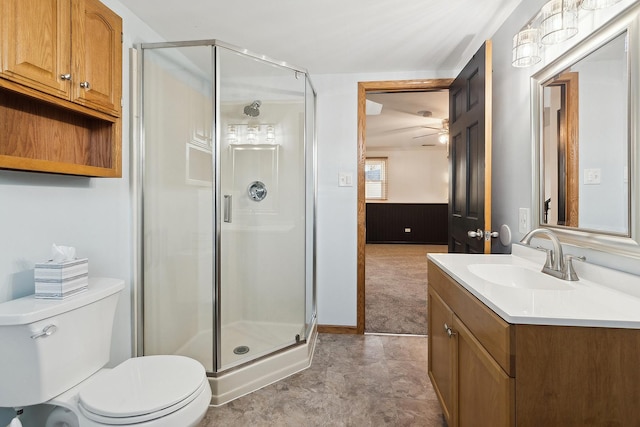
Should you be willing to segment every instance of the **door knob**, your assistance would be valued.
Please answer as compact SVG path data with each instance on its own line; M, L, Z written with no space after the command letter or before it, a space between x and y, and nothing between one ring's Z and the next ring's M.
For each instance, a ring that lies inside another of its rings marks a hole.
M467 233L468 237L473 238L481 239L484 235L484 232L480 229L478 229L474 231L468 231Z
M80 87L88 90L90 89L90 83L88 81L84 81L80 83Z
M71 74L67 74L69 73L65 74L61 74L60 76L60 79L63 80L68 81L66 80L71 80Z
M470 238L474 238L481 239L484 237L485 240L488 241L492 238L495 238L499 236L499 232L495 231L484 231L480 229L478 229L474 231L468 231L467 234Z

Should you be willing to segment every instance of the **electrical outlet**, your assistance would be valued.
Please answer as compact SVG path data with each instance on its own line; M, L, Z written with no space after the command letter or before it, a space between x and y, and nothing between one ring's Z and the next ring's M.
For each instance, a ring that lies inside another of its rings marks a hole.
M528 208L519 208L519 210L518 229L520 233L527 233L530 229L530 209Z

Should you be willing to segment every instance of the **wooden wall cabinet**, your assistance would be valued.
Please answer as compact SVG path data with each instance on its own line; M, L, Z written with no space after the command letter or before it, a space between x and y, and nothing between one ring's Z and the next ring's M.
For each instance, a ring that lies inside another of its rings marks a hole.
M429 375L450 427L516 426L520 427L557 426L640 426L640 371L637 367L637 359L640 352L640 330L619 328L516 324L506 322L429 260L428 272L429 360Z
M122 82L122 19L97 0L0 0L0 168L94 176L121 177L121 104Z

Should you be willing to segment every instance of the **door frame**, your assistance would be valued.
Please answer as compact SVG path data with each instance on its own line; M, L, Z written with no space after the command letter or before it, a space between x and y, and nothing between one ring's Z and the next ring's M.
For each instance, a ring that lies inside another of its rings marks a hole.
M393 92L424 91L444 89L448 89L454 79L444 79L404 80L358 82L357 125L357 136L358 140L357 157L358 164L357 169L357 315L356 334L364 334L365 330L365 257L366 235L366 211L365 188L365 177L364 173L366 156L366 96L368 92Z

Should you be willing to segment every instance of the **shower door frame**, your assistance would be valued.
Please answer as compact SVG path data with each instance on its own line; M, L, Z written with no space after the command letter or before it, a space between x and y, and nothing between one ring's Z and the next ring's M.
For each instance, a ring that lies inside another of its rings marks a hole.
M213 134L212 149L213 177L215 181L213 199L214 203L213 220L215 224L213 240L214 259L212 277L214 278L212 298L214 340L212 351L214 372L207 372L207 376L216 377L251 364L306 342L314 330L317 320L316 240L317 198L317 93L306 69L282 62L215 39L208 40L147 43L140 43L130 50L131 78L131 140L131 165L135 248L134 253L132 306L134 310L133 323L132 344L135 356L144 356L144 181L145 157L144 94L144 50L151 49L194 47L210 47L212 66L212 125ZM219 48L224 48L251 58L300 73L305 77L304 97L305 107L303 137L304 164L305 244L304 314L305 337L296 343L292 344L226 369L221 368L222 355L221 334L222 325L220 308L222 283L221 276L221 213L223 196L221 192L220 154L222 133L217 124L221 122L218 95L220 91ZM309 200L307 192L308 179L312 179L312 226L311 237L307 231L307 204ZM307 86L311 89L313 126L310 142L308 133ZM307 313L307 268L311 268L311 313ZM312 253L310 265L307 265L307 252L306 243L308 238L312 238ZM310 154L312 158L311 163L312 171L307 170L307 158Z

